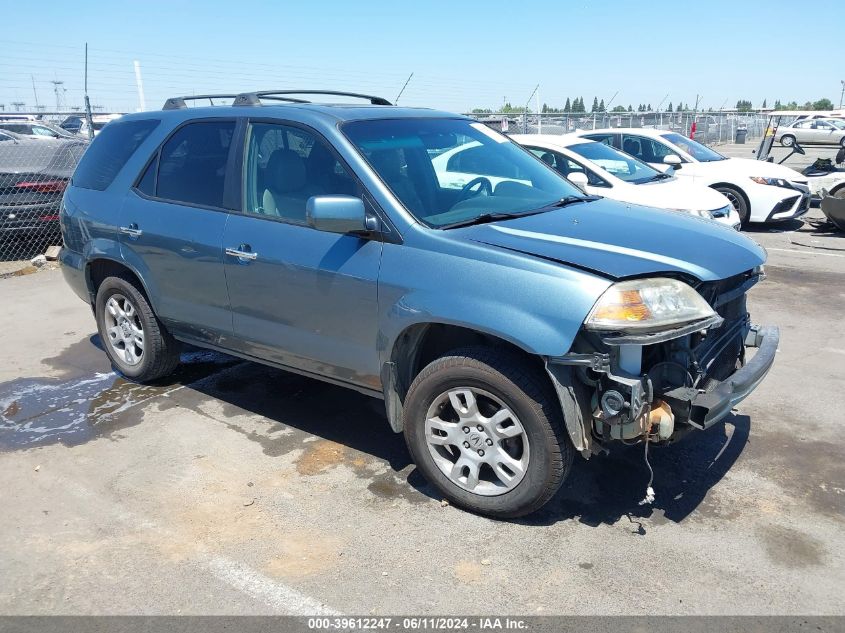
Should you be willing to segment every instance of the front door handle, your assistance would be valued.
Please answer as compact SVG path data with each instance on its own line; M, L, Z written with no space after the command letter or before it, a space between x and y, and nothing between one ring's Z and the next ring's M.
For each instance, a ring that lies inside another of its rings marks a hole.
M249 246L245 244L241 244L238 248L225 248L225 253L230 256L235 257L244 262L255 260L258 255L256 252L251 251Z
M119 226L119 232L128 236L134 239L139 237L142 235L143 231L139 229L137 223L132 223L127 227Z

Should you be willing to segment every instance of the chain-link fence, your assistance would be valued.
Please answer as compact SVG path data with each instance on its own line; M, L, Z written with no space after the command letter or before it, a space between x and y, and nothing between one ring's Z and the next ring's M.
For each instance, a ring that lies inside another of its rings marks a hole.
M498 114L468 114L495 128L509 133L546 134L564 134L576 131L609 128L651 128L677 132L706 144L719 144L741 142L762 137L766 126L766 115L758 113L720 111L716 112L650 112L588 113Z
M45 120L19 118L3 120L0 116L0 262L28 260L44 252L49 246L61 244L59 210L63 193L78 162L88 145L87 138L64 130Z

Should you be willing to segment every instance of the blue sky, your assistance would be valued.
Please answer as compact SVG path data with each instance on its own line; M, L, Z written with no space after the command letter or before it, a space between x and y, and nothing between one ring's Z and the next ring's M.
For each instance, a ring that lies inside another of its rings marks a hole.
M498 107L505 99L522 106L538 83L542 102L561 107L567 97L584 96L588 109L594 95L607 101L618 91L614 106L665 101L693 103L702 94L701 107L731 106L741 97L759 105L763 99L802 102L827 97L837 104L845 67L835 62L842 39L842 1L819 0L810 6L781 1L635 2L489 1L359 2L316 1L296 2L221 1L65 2L42 0L36 7L18 2L3 9L5 28L0 36L0 104L22 101L34 106L33 79L40 103L54 108L56 100L51 80L65 81L60 98L68 105L82 104L83 43L89 43L89 92L93 102L111 110L130 111L139 106L132 61L140 61L147 108L158 108L169 95L271 88L320 88L372 92L393 100L412 71L414 75L400 102L461 111L473 107Z

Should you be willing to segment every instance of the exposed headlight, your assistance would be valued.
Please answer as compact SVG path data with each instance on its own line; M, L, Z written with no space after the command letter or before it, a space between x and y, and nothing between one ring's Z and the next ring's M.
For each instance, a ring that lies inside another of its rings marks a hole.
M757 184L775 186L788 188L792 188L790 183L782 178L768 178L753 176L749 178Z
M713 215L710 211L706 210L695 209L679 208L671 209L671 210L691 215L698 217L702 217L708 219L713 219Z
M708 303L692 287L678 280L667 278L649 278L615 283L606 290L593 307L585 322L585 327L592 330L635 332L664 329L712 317L715 313Z

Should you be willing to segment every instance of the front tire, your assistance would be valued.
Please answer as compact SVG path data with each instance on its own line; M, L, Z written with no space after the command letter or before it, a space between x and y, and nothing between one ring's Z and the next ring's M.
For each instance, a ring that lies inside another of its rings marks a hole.
M747 225L750 219L748 204L746 201L745 196L737 189L727 186L719 186L715 187L715 190L727 197L739 216L743 226Z
M540 371L517 356L479 347L470 347L451 352L426 366L411 384L404 405L404 433L414 462L424 475L453 504L470 511L495 518L513 518L526 515L542 507L557 491L570 470L575 450L570 441L562 435L563 422L559 402Z
M783 147L792 147L795 143L796 140L794 136L789 135L785 135L781 137L780 142Z
M99 333L104 348L114 367L126 377L139 382L150 382L173 373L179 361L179 344L158 320L144 295L131 278L117 277L107 277L99 286L95 304L95 315Z

